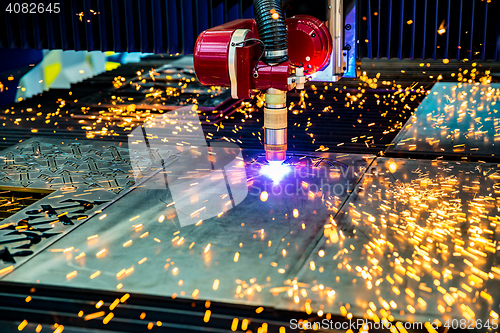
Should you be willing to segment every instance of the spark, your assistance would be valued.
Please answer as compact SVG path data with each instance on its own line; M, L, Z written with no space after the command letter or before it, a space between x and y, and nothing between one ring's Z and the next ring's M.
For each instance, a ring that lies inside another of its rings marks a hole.
M291 171L291 167L286 164L281 163L283 162L270 161L268 165L263 165L260 171L262 175L264 175L269 178L274 182L272 183L278 183Z
M443 20L439 27L437 31L439 33L437 34L444 35L442 34L446 33L446 31L445 20Z

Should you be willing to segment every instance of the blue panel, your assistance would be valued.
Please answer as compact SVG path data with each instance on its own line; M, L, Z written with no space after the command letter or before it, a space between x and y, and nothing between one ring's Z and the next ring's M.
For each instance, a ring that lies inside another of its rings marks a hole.
M73 44L73 49L79 51L77 50L81 50L81 42L79 37L79 33L78 20L76 15L72 15L70 19L71 19L72 30L70 31L73 31L73 40L72 38ZM70 1L71 7L71 11L75 13L77 13L77 2L76 0L72 0Z
M49 13L33 15L8 15L0 12L0 47L19 48L79 50L95 50L123 52L192 53L196 37L204 30L241 18L253 18L252 0L66 0L58 2L61 10L60 14ZM46 6L55 4L50 0L37 0ZM0 4L10 3L10 0L0 0ZM94 10L100 14L95 15L89 10Z
M103 2L97 2L98 4L98 12L100 13L98 16L99 23L100 29L100 39L101 37L100 44L100 49L104 51L110 50L112 49L108 43L108 35L106 32L107 28L106 23L106 14L108 14L105 7Z
M61 41L60 39L61 49L66 50L68 49L67 36L71 35L70 34L67 27L67 23L64 16L62 15L58 15L57 18L59 21L59 25L60 29L57 34L60 34ZM54 45L49 45L52 46Z
M93 34L93 17L90 17L91 13L90 11L91 9L95 10L95 8L92 8L90 4L90 0L84 0L84 12L85 14L90 16L89 20L90 20L90 23L84 22L84 26L86 31L87 43L87 49L90 50L95 50Z
M249 6L243 9L243 16L242 18L246 19L250 19L254 18L253 7L252 5Z
M468 59L472 59L472 54L474 47L474 18L476 7L476 2L472 2L472 12L470 26L469 34L470 38L470 45L467 51L468 55L467 54Z
M405 59L426 58L441 59L445 58L494 60L498 59L497 43L500 38L500 28L497 17L500 12L500 1L464 0L358 0L359 53L360 57L379 58L383 57Z
M372 52L372 43L373 45L372 36L372 27L371 29L372 23L372 16L371 14L373 11L371 7L371 1L368 1L367 6L367 11L368 15L366 17L368 27L367 32L367 37L365 41L361 41L362 43L366 43L368 57L371 58L373 57Z
M196 14L193 10L193 5L192 0L182 0L183 34L183 53L191 53L194 47L194 31L193 27L196 21Z
M180 52L178 39L177 8L176 1L170 0L167 4L168 27L169 45L167 52L171 54Z
M153 52L158 53L162 53L166 52L163 43L162 34L163 36L164 26L165 22L162 22L161 15L161 7L160 0L152 0L152 14L153 38L154 48Z
M208 12L208 5L207 0L198 0L198 34L205 30L209 29Z
M137 26L137 22L134 21L134 13L132 0L123 0L125 5L125 18L124 16L126 26L127 46L127 52L135 52L139 50L135 47L134 30L138 28Z
M40 49L42 48L40 36L40 28L39 17L38 15L34 15L32 16L33 20L33 32L35 44L35 49ZM52 21L46 23L48 31L51 31L52 25Z
M150 49L150 45L148 42L151 37L153 32L148 30L148 24L150 23L147 17L146 10L147 12L147 5L146 1L139 1L141 2L137 2L138 6L138 11L140 34L140 50L143 52L152 52L152 49ZM151 1L147 1L149 3Z
M213 26L217 26L223 24L224 22L224 6L223 2L217 2L214 7L213 10Z
M26 48L27 46L27 40L26 33L27 35L25 20L25 16L27 15L19 14L18 13L20 32L21 40L21 44L22 48Z
M235 4L228 8L227 13L228 20L226 21L232 21L240 18L239 15L239 7L238 3L235 3Z
M120 28L119 22L118 9L118 3L117 5L118 0L111 0L113 3L111 7L112 13L111 15L112 19L112 34L114 50L118 52L123 52L124 50L121 46L121 34L126 32L122 32Z

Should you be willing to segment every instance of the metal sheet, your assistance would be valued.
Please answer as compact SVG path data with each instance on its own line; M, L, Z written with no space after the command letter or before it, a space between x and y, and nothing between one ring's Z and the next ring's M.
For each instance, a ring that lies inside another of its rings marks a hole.
M3 245L12 254L22 250L31 251L35 254L78 226L104 206L109 204L135 183L129 160L129 152L125 144L121 147L104 141L68 140L64 142L47 138L36 140L30 139L0 153L0 187L7 189L21 190L39 189L54 191L32 205L3 220L0 229L0 242L11 242ZM23 256L14 256L14 262L0 262L0 269L5 273L21 264L33 256L25 252Z
M330 215L338 209L373 157L353 154L345 155L323 153L310 156L294 155L287 162L290 166L288 174L280 174L282 180L278 182L261 173L263 165L262 157L246 159L248 195L231 209L199 223L182 226L178 218L178 206L187 207L186 203L204 196L206 188L183 198L184 203L172 199L173 194L168 188L161 188L155 177L135 189L39 254L31 260L4 277L3 281L11 281L107 290L118 290L157 295L207 299L248 304L280 306L281 300L269 291L273 288L280 287L295 275L307 253L314 247L323 233L324 224L330 222ZM186 168L185 164L174 162L168 166L175 173ZM218 165L217 156L213 164Z
M474 320L498 324L500 273L498 266L498 188L499 166L495 164L377 158L329 228L325 228L325 236L307 259L297 277L295 291L289 286L289 294L282 297L290 309L303 308L307 298L313 312L338 313L360 317L423 322L439 319L443 324L452 319L460 319L469 324ZM302 289L308 292L302 295Z
M498 134L500 129L498 113L500 106L498 102L500 98L500 84L462 84L440 82L435 84L428 95L422 102L416 111L388 148L387 152L399 153L412 152L460 156L472 155L477 156L498 156L500 152L500 138Z

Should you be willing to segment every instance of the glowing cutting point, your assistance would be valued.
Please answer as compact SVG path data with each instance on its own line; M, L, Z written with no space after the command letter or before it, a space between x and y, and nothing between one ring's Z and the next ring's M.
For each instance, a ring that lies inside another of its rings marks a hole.
M261 174L266 176L271 179L274 183L279 183L290 171L290 166L282 163L283 162L271 161L270 160L269 164L265 165L261 168Z

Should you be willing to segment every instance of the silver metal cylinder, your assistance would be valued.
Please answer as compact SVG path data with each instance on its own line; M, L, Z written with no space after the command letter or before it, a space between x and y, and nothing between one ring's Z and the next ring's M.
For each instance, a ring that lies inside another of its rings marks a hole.
M269 144L274 145L283 145L287 143L287 129L285 128L283 129L265 129L265 143L269 145Z
M285 50L269 50L265 51L265 56L268 57L281 57L287 55L288 55L288 49L283 49Z

